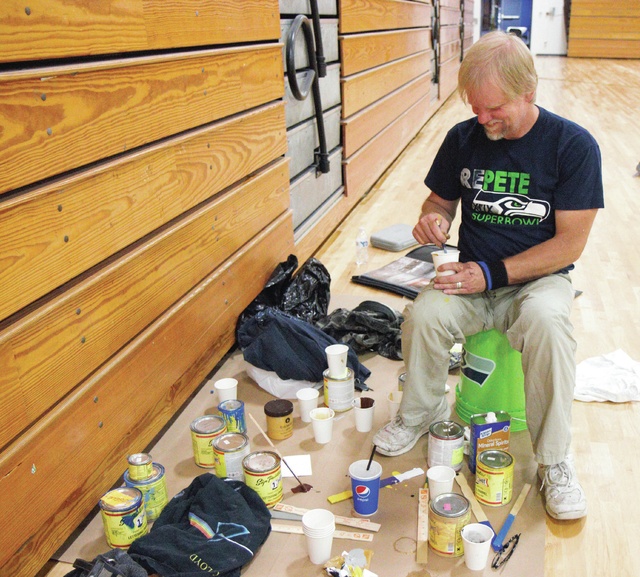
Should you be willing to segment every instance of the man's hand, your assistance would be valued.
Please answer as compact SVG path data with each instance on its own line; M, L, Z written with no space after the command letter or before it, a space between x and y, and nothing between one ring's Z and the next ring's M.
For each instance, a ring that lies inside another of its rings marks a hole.
M454 262L441 265L438 270L440 271L453 270L454 274L443 276L438 276L433 279L433 288L437 290L441 290L446 294L472 294L482 292L486 289L486 282L480 266L475 262Z
M450 236L448 232L450 225L449 221L443 218L441 214L435 212L431 212L422 216L413 230L413 237L421 244L435 244L440 247L448 240Z

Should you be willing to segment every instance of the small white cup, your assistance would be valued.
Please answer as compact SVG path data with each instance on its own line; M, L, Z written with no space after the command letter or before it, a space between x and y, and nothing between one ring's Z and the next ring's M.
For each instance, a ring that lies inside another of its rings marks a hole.
M237 391L238 381L234 378L224 378L214 382L214 389L218 392L219 402L222 402L228 400L237 400Z
M355 419L355 424L357 432L368 432L372 429L375 404L375 400L369 397L358 397L353 400L353 404Z
M302 519L302 527L306 540L309 557L312 563L317 565L327 562L331 557L331 551L333 538L335 530L335 518L332 512L324 509L311 509L303 514Z
M456 473L453 468L443 465L437 465L427 469L427 475L430 501L431 500L444 493L451 493L453 489L453 483Z
M447 248L446 253L444 250L434 251L431 256L432 256L433 262L437 277L446 276L455 274L454 270L448 270L440 272L438 270L439 266L445 263L458 262L460 253L459 250L451 248Z
M346 344L334 344L326 347L325 350L329 371L329 377L336 379L344 379L347 375L347 360L349 348Z
M318 389L310 387L299 389L296 393L300 412L301 420L306 423L311 422L310 412L317 407L318 403L319 393Z
M393 391L388 394L388 400L389 412L390 420L393 421L398 413L402 398L404 392L400 391Z
M493 530L485 524L475 523L471 523L462 528L461 534L463 542L465 564L468 569L476 571L484 570L487 564L490 551L490 547L494 536Z
M332 436L333 423L335 415L335 411L333 409L326 407L318 407L310 411L310 416L313 428L315 441L320 444L330 443Z

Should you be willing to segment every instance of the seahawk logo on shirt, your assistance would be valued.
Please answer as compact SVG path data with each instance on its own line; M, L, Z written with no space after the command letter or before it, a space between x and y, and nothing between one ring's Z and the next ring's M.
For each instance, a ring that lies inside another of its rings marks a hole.
M550 213L550 207L549 202L531 199L523 195L518 195L490 192L480 189L473 201L473 210L479 213L488 213L503 217L501 224L526 224L522 219L535 219L536 223L547 218Z

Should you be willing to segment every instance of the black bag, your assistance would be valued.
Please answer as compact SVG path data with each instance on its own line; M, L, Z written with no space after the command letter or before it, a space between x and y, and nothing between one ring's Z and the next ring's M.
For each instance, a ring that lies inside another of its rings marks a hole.
M253 490L240 481L228 479L222 480L208 472L195 478L191 484L169 501L148 534L134 541L129 549L129 555L150 573L157 573L165 577L201 577L205 575L215 575L219 577L239 577L243 566L249 562L270 533L271 515L261 497Z

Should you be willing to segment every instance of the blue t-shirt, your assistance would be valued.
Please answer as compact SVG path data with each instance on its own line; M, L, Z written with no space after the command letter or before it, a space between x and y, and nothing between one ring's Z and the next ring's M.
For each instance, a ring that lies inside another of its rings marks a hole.
M540 114L531 130L519 139L490 141L475 117L458 124L449 131L424 182L437 195L447 200L461 199L461 223L459 231L459 247L462 261L494 261L518 254L553 237L555 233L555 210L580 210L604 207L600 150L594 138L581 126L539 107Z

